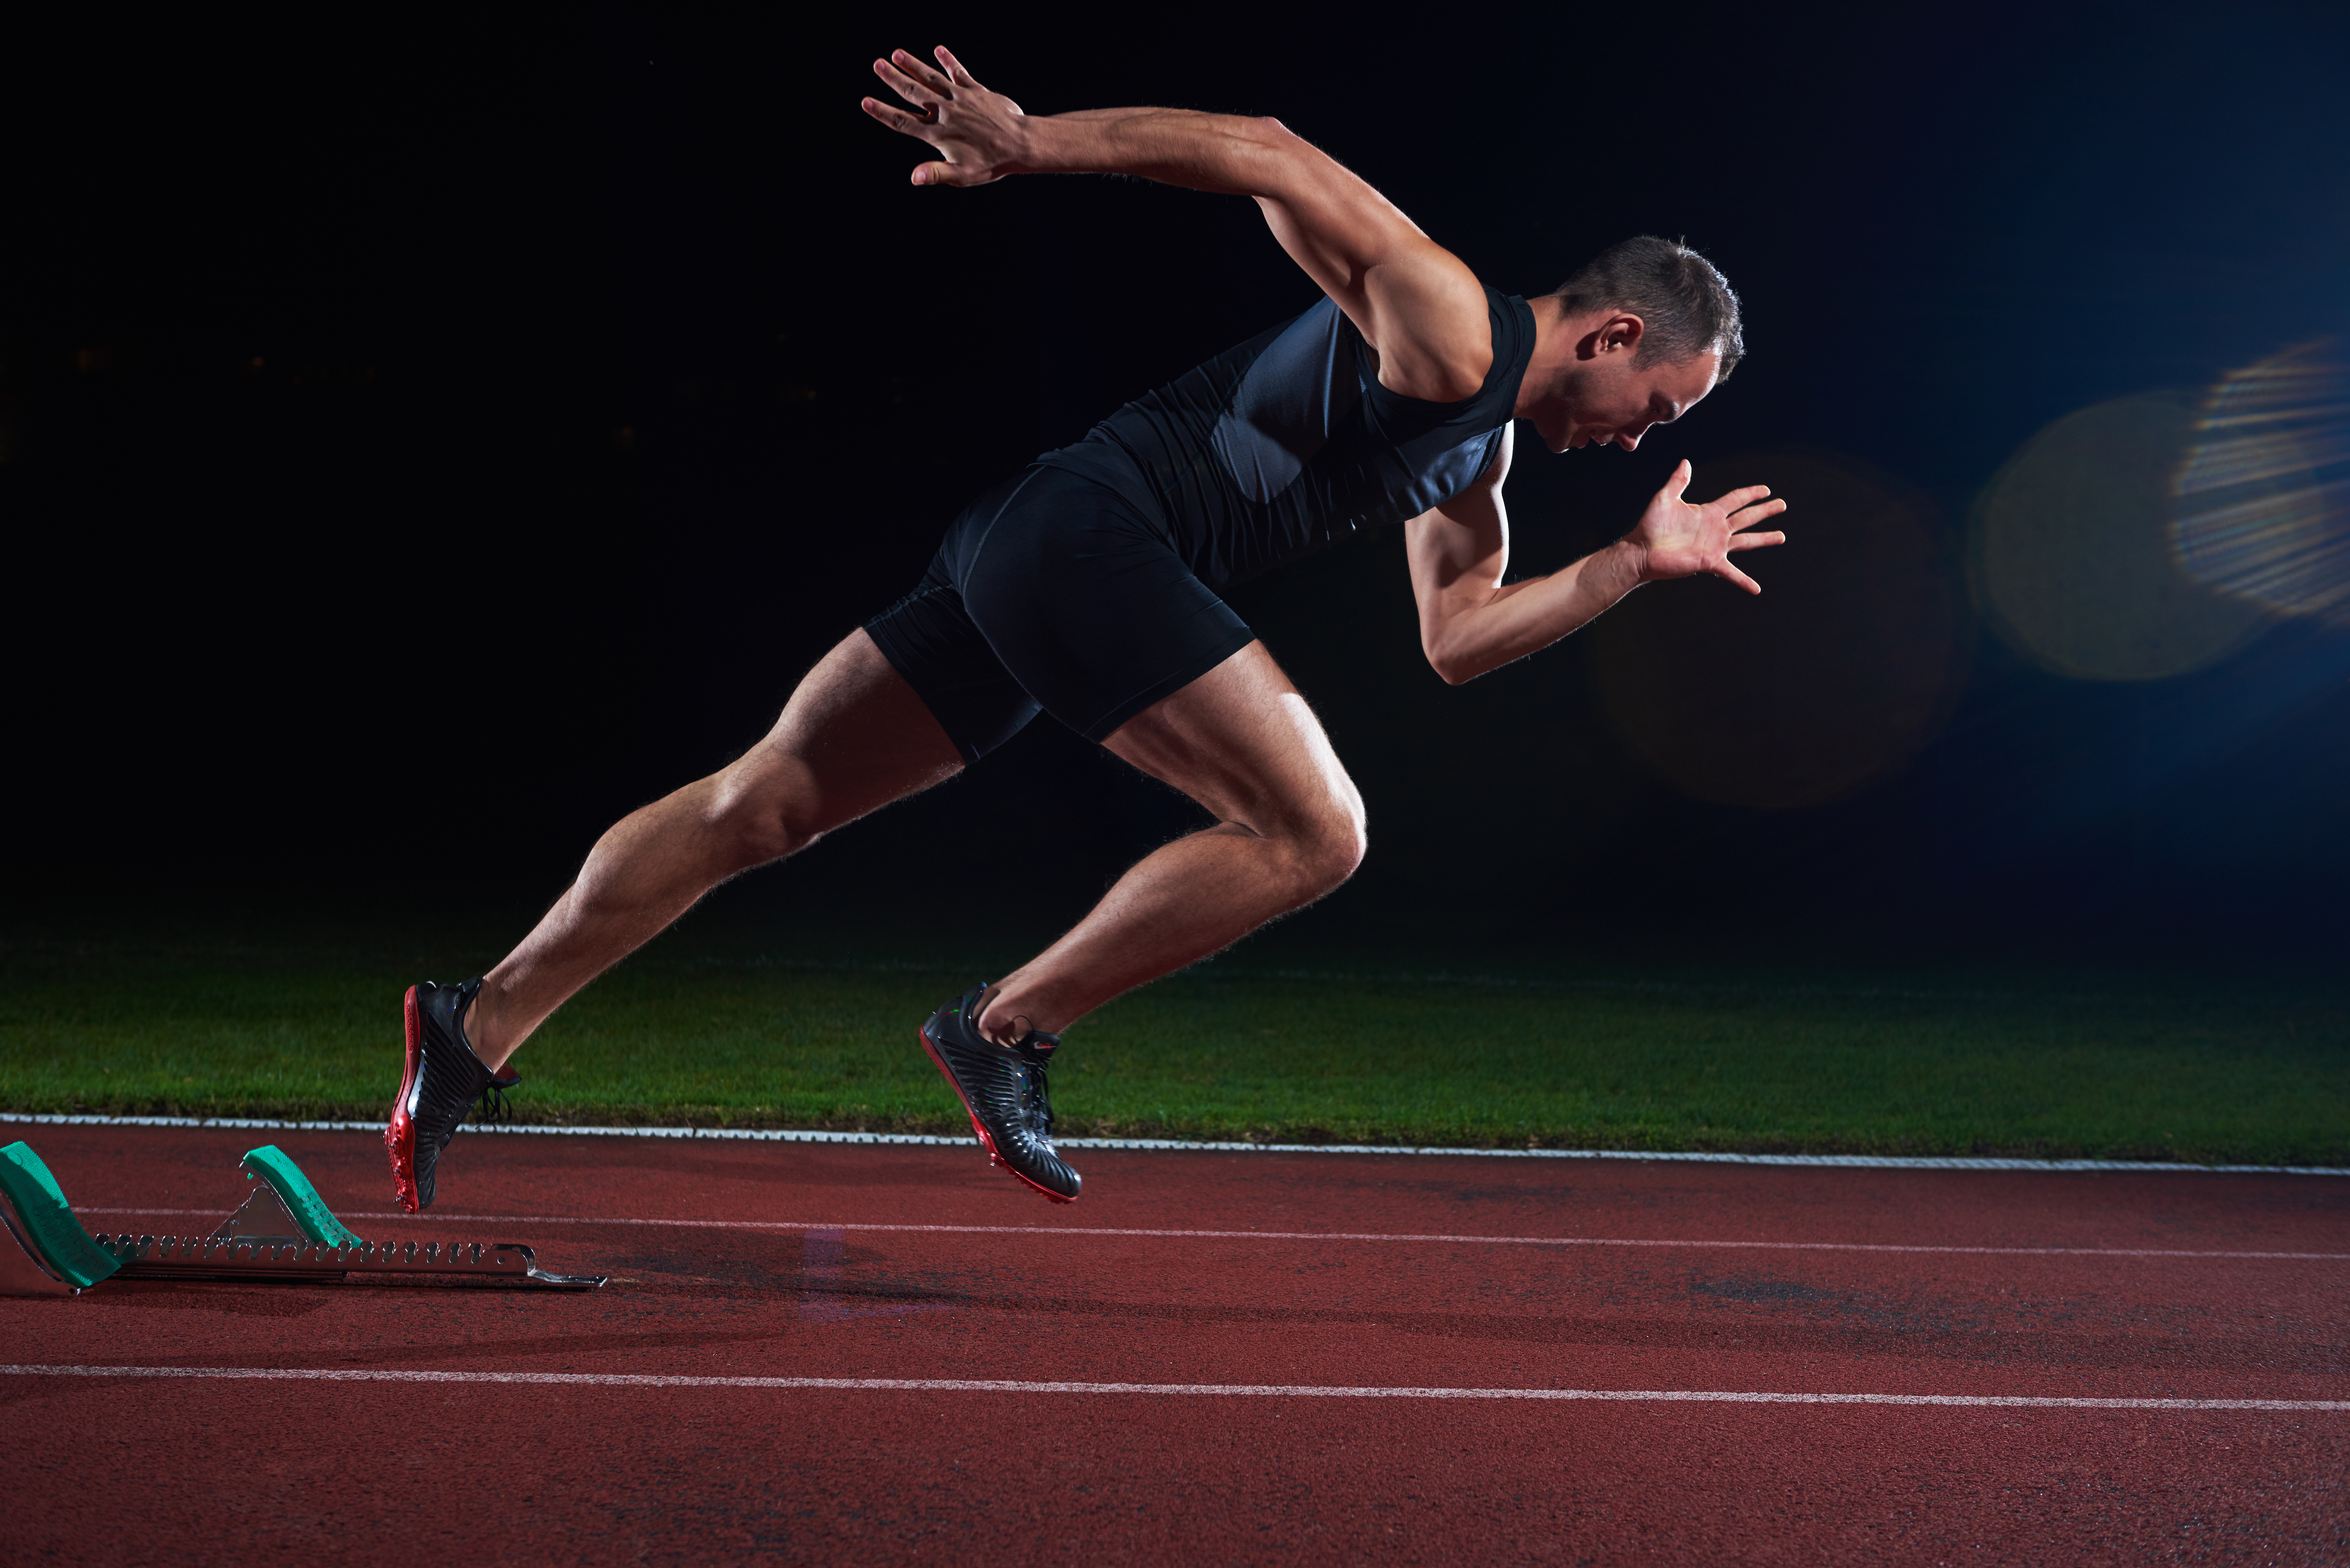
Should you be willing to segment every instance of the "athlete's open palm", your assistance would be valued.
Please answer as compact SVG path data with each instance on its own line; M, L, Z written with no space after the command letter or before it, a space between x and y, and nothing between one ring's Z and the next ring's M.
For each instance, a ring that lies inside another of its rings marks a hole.
M1644 552L1644 580L1659 580L1711 573L1759 594L1762 587L1728 559L1734 553L1784 543L1784 532L1745 532L1787 509L1784 500L1770 499L1767 485L1741 488L1702 506L1686 502L1682 496L1692 477L1692 466L1684 459L1648 506L1627 539Z
M911 111L868 97L861 101L864 110L882 124L928 142L940 155L940 160L920 164L911 173L912 183L965 186L984 183L1020 171L1017 161L1024 114L1015 101L983 88L943 46L935 50L941 69L901 49L873 64L877 76L912 108Z

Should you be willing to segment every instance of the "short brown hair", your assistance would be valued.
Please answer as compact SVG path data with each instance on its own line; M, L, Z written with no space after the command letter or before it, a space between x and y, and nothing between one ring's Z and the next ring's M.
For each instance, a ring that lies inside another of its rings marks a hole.
M1740 299L1721 274L1699 253L1681 243L1644 235L1617 243L1582 267L1555 291L1565 312L1573 315L1604 308L1626 310L1640 317L1645 328L1634 363L1661 359L1674 364L1711 349L1721 355L1720 379L1726 379L1744 352Z

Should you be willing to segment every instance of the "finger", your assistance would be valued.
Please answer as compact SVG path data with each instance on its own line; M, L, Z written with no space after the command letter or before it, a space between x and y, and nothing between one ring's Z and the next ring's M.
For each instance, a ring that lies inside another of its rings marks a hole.
M1785 543L1787 536L1783 532L1773 531L1766 534L1736 534L1730 536L1725 545L1726 551L1734 552L1748 549L1773 546Z
M1000 172L982 164L972 163L957 164L949 160L922 163L914 172L917 184L969 187L992 182L1002 177Z
M871 98L861 99L860 105L868 115L893 130L906 134L920 137L932 129L932 123L924 118Z
M934 52L937 57L946 68L950 78L956 87L979 89L980 86L954 55L945 46L938 46Z
M1788 505L1783 499L1775 499L1737 511L1728 520L1734 530L1745 528L1783 513Z
M1689 460L1684 459L1676 466L1661 493L1670 500L1680 501L1689 484L1693 480L1693 469Z
M873 64L874 72L901 98L926 109L941 101L941 96L899 70L889 61L876 60Z
M874 72L901 98L927 111L932 109L941 100L941 97L888 61L875 60Z
M925 61L903 50L894 50L890 57L891 64L937 94L951 97L952 85L947 76Z
M1736 512L1769 495L1770 488L1766 485L1755 485L1731 492L1706 504L1711 509L1717 509L1725 514Z
M1743 572L1726 562L1711 569L1713 574L1743 588L1751 594L1759 595L1762 591L1761 585Z

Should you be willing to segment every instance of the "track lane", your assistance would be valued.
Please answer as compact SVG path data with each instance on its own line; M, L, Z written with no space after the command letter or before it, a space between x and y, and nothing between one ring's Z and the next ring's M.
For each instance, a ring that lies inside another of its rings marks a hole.
M1067 1209L1045 1204L991 1169L976 1148L764 1144L608 1138L460 1139L447 1157L440 1212L659 1220L1010 1225L1027 1232L1108 1229L1475 1233L1703 1241L1726 1238L1720 1218L1736 1216L1735 1237L1858 1244L2350 1252L2350 1181L2300 1176L1901 1171L1646 1164L1564 1165L1435 1158L1091 1152L1087 1196ZM338 1211L383 1213L392 1207L381 1151L366 1134L0 1125L0 1136L28 1137L58 1173L77 1205L214 1211L239 1189L234 1162L247 1147L273 1140L295 1156ZM596 1190L616 1195L608 1205L583 1201Z
M208 1386L200 1400L166 1401L123 1384L55 1390L26 1398L1 1386L11 1424L38 1423L45 1441L15 1474L46 1506L17 1514L11 1540L31 1560L140 1562L138 1519L170 1521L169 1557L200 1563L462 1560L678 1563L764 1561L844 1563L1884 1563L2184 1561L2308 1564L2342 1560L2343 1421L2245 1414L1708 1407L1416 1406L1382 1401L1180 1401L1138 1397L1055 1401L1043 1413L1019 1396L806 1395L707 1390L687 1404L661 1392L440 1387L337 1406L330 1418L275 1386ZM122 1484L96 1485L73 1464L102 1454L151 1461Z
M382 1413L422 1408L525 1490L566 1556L685 1560L775 1549L831 1559L1001 1556L1016 1539L1035 1560L1835 1560L2053 1537L2319 1562L2344 1509L2350 1412L2111 1409L1474 1400L494 1383L498 1376L773 1377L2006 1397L2343 1400L2345 1262L2334 1259L1752 1250L1733 1241L2345 1253L2345 1200L2320 1179L1865 1172L1652 1165L1564 1171L1501 1161L1095 1154L1087 1200L1065 1217L956 1150L534 1139L460 1144L448 1191L475 1211L581 1220L508 1234L509 1220L369 1220L362 1232L532 1241L552 1267L616 1272L630 1282L588 1298L489 1291L110 1284L75 1302L0 1302L10 1363L441 1375L412 1385L0 1376L18 1461L70 1454L109 1467L129 1454L206 1517L243 1517L220 1489L223 1452L255 1446L282 1520L311 1519L318 1488L396 1509L403 1465ZM47 1128L35 1141L79 1206L182 1208L215 1220L242 1196L234 1164L255 1135ZM380 1151L350 1134L280 1138L346 1216L381 1210ZM626 1210L638 1219L727 1219L789 1229L596 1223ZM1493 1245L1542 1229L1635 1245ZM94 1518L98 1490L63 1479L59 1507ZM285 1555L317 1545L328 1524L286 1524ZM1336 1230L1482 1239L1347 1241ZM645 1476L668 1478L666 1516Z
M1195 1382L1260 1383L1246 1364L1277 1354L1292 1367L1282 1381L1354 1384L1365 1358L1409 1366L1406 1382L1481 1383L1501 1352L1522 1375L1557 1378L1603 1364L1639 1386L1681 1386L1671 1368L1696 1355L1769 1387L1830 1357L1853 1393L1877 1389L1887 1368L1932 1368L1974 1393L2016 1392L2014 1378L2095 1379L2101 1397L2145 1392L2113 1381L2151 1375L2170 1380L2158 1392L2215 1397L2257 1390L2279 1397L2323 1397L2345 1369L2335 1317L2350 1265L2132 1267L2120 1278L2105 1261L2068 1255L2012 1260L1988 1279L1971 1261L1928 1255L1777 1255L1762 1270L1741 1254L1493 1251L1438 1243L1208 1242L1180 1249L1136 1239L1003 1258L994 1238L819 1231L785 1234L695 1231L649 1249L641 1233L583 1231L565 1265L618 1272L645 1311L771 1325L775 1376L809 1373L800 1359L843 1353L820 1329L902 1314L951 1314L987 1323L1022 1346L1019 1361L1098 1355L1130 1338ZM400 1310L446 1324L430 1343L452 1351L473 1338L479 1303L447 1292L421 1292ZM334 1298L329 1318L358 1324L379 1313L382 1286ZM185 1288L126 1281L88 1300L97 1303ZM871 1376L927 1376L894 1362ZM1024 1366L1005 1376L1056 1376ZM233 1347L234 1330L206 1343Z

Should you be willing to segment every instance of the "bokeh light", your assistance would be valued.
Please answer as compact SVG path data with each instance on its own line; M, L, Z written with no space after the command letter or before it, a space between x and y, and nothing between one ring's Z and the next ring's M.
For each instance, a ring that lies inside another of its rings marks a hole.
M2350 626L2350 371L2337 342L2321 341L2286 350L2221 379L2204 400L2192 444L2174 480L2173 545L2179 563L2197 581L2282 614L2315 617Z
M1646 587L1592 628L1592 667L1606 712L1641 758L1676 789L1701 800L1775 810L1816 805L1846 796L1898 768L1929 739L1948 711L1961 677L1961 621L1923 498L1829 454L1780 450L1711 462L1700 468L1689 494L1706 499L1727 489L1760 482L1788 500L1787 545L1737 557L1765 589L1759 598L1713 578Z
M2267 618L2260 606L2217 591L2183 570L2172 543L2172 482L2195 441L2198 410L2190 395L2156 392L2100 403L2061 418L2042 431L2004 466L1984 493L1974 523L1975 587L1993 624L2012 646L2052 670L2073 677L2107 681L2171 678L2209 664L2245 641Z

